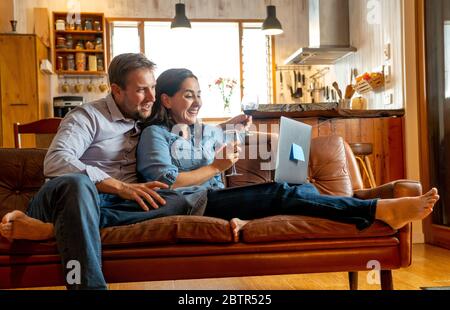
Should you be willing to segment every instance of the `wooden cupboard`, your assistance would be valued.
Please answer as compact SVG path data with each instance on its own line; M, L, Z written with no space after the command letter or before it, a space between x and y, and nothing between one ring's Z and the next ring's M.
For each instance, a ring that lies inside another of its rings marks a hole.
M0 129L0 146L5 147L14 147L13 124L16 122L25 123L52 116L52 108L50 90L50 75L40 72L40 62L45 59L49 59L49 50L40 40L36 35L28 34L0 34ZM35 136L24 135L22 138L22 147L31 147L35 146Z

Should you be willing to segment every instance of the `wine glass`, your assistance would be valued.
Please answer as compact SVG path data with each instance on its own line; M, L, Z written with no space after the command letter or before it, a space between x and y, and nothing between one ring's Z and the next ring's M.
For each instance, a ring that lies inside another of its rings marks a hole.
M235 130L228 130L224 131L224 134L225 142L227 145L234 142L240 142L242 146L243 142L242 140L243 138L240 131L233 129ZM233 164L231 168L231 173L230 173L226 175L227 177L232 176L240 176L243 174L237 173L237 172L235 164Z

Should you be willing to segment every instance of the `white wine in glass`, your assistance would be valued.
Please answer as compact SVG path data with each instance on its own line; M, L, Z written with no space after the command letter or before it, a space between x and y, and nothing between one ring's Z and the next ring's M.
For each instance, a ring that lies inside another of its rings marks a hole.
M234 142L240 142L242 146L242 137L241 133L237 130L228 130L224 132L225 143L227 144L227 145ZM240 176L243 174L237 173L237 172L235 164L233 164L231 168L231 173L230 173L226 175L227 177L232 176Z

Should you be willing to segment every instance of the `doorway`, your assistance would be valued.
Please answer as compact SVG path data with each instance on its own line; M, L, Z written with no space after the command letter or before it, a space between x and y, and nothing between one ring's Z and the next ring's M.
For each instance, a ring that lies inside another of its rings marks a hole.
M421 146L421 176L425 191L434 186L438 188L441 199L435 207L433 215L426 220L424 227L426 242L450 248L450 2L446 0L416 0L416 7L418 52L419 107Z

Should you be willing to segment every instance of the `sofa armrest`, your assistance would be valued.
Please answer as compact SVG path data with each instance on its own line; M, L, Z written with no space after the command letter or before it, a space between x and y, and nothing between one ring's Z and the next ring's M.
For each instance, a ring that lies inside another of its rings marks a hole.
M379 198L384 199L406 197L418 196L422 194L422 187L420 182L408 180L398 180L373 189L359 190L354 192L354 196L357 198L364 199ZM401 265L403 267L407 267L411 265L412 255L412 224L410 223L398 230L399 248L400 246Z
M373 198L389 199L394 198L419 196L422 194L422 190L421 183L416 181L406 180L397 180L372 189L367 189L354 191L354 197L361 199L375 199Z

